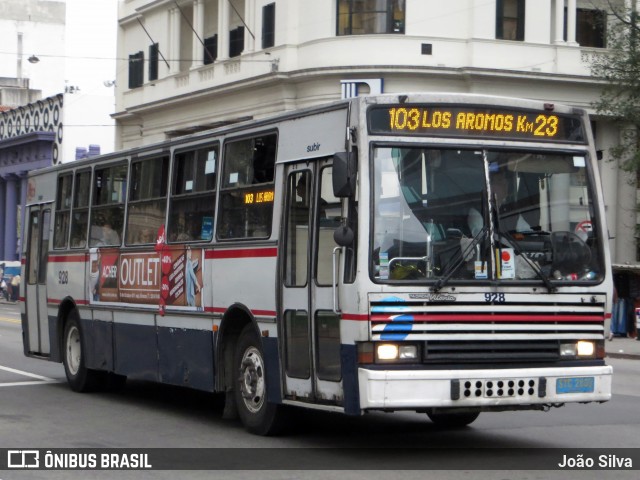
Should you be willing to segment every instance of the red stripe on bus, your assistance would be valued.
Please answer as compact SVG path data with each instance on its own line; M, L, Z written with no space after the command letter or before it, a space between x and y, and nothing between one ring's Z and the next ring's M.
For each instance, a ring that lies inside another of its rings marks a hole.
M352 314L344 313L340 316L342 320L367 321L369 318L369 316L365 314ZM252 310L253 315L268 316L276 316L276 312L268 310ZM228 309L225 307L205 307L205 312L216 313L225 313Z
M602 322L605 316L599 315L528 315L506 314L452 314L442 315L414 314L406 313L395 315L372 315L371 320L375 322L405 321L410 322L458 322L462 321L505 322Z
M267 310L251 309L251 313L257 316L268 316L272 317L276 315L276 312L271 310ZM224 313L229 309L226 307L205 307L204 310L205 312L214 313Z
M361 321L367 321L369 320L369 316L365 314L342 313L341 316L342 320Z
M48 257L48 261L52 263L56 263L79 262L85 262L87 259L87 255L83 253L84 254L72 255L52 255Z
M266 248L253 248L241 249L209 250L205 251L205 259L221 259L242 258L277 257L277 247L268 247Z

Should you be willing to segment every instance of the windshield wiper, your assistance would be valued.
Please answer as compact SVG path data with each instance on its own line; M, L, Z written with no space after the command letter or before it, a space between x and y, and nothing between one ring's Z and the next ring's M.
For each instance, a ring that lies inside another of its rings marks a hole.
M460 252L454 257L456 261L449 263L442 275L431 289L433 292L437 292L446 285L453 275L465 262L465 260L470 253L474 253L476 246L487 236L488 228L485 224L464 250L460 249Z

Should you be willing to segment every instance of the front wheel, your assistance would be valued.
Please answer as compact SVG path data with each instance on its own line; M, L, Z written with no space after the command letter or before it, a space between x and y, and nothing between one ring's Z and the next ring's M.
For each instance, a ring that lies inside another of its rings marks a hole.
M99 372L94 370L87 369L85 365L85 351L81 333L80 318L77 310L73 309L69 314L67 320L64 330L63 341L63 362L67 379L71 389L77 392L84 392L92 390L97 386L99 379Z
M242 331L239 338L234 358L234 368L238 375L234 393L239 416L244 426L249 432L260 435L273 435L279 433L284 425L282 406L267 402L267 386L264 356L260 340L255 331L253 325L249 324Z
M463 427L468 425L475 421L481 412L440 412L430 411L426 413L432 422L439 426L446 427Z

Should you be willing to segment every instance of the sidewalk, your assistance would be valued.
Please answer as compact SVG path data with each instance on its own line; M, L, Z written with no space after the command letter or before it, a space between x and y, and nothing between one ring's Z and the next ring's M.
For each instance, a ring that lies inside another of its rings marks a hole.
M613 340L605 340L605 346L606 356L610 358L619 358L636 359L640 360L640 341L638 341L634 338L620 337L613 337Z

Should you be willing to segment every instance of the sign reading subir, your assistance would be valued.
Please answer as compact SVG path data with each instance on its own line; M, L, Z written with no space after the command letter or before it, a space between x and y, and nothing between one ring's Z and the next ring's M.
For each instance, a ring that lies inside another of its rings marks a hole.
M462 107L435 105L408 105L373 106L369 111L369 129L372 134L426 135L501 138L517 140L536 140L586 142L585 135L578 117L554 112L514 110L492 107Z

